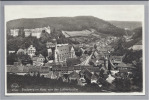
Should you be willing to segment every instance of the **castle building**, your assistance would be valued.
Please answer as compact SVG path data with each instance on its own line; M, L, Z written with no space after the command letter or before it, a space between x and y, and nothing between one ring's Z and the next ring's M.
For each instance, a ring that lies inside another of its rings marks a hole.
M51 30L49 26L47 27L40 28L30 29L24 29L25 33L25 36L28 37L30 35L37 38L40 38L42 31L44 30L48 33L50 34L51 32Z
M11 29L10 31L10 35L14 37L18 36L19 30L20 29Z
M34 56L35 56L36 49L37 48L33 47L33 45L32 46L31 44L27 50L27 54L32 58Z
M24 29L25 35L25 37L27 37L31 35L32 36L38 38L40 38L42 31L44 30L48 33L50 34L51 33L51 29L48 25L48 27L37 28L31 29ZM19 29L10 29L10 36L11 34L14 38L15 37L19 35Z

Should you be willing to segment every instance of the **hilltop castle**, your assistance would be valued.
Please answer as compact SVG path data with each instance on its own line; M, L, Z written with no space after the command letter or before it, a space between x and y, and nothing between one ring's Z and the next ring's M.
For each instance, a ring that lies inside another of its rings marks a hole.
M25 35L25 37L27 37L31 35L32 36L38 38L40 38L40 36L43 30L44 30L48 33L50 34L51 33L51 29L48 25L48 27L39 28L29 29L24 29ZM10 35L14 37L18 36L19 34L19 30L21 29L10 29Z

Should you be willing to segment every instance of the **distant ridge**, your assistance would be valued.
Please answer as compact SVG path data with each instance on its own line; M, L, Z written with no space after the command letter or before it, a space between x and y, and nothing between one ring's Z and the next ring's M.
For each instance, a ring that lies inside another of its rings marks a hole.
M114 25L120 28L129 28L131 30L135 29L139 27L142 27L142 25L141 21L107 21Z
M15 28L19 28L21 27L30 29L33 28L38 28L50 26L50 27L55 29L57 30L74 31L87 30L94 29L98 32L102 33L107 34L118 36L122 36L120 35L124 34L124 29L120 28L117 27L108 22L98 18L91 16L77 16L75 17L54 17L38 18L25 18L13 20L7 22L7 30Z

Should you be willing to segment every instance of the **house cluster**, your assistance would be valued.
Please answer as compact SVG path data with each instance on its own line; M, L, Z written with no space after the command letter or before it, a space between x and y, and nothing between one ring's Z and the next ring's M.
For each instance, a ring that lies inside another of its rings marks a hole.
M98 42L97 40L97 46L100 48L105 48L106 47L113 42L115 42L120 38L112 36L109 36L105 38L101 38Z
M49 26L47 27L40 28L30 29L26 29L22 30L25 32L25 37L27 37L31 35L32 36L38 38L40 38L40 36L43 30L44 30L48 33L50 34L51 32L51 30ZM10 35L14 37L18 36L19 34L19 30L21 29L10 29Z
M114 76L119 74L119 76L127 77L131 74L132 74L131 70L132 72L132 69L136 68L131 64L127 64L122 61L124 57L125 56L112 56L110 57L109 58L108 65L108 69L110 66L111 75L115 75ZM128 76L123 76L126 75Z
M122 61L123 57L121 56L113 56L109 57L109 55L105 55L103 60L102 58L101 60L100 52L96 51L98 50L93 50L92 54L87 56L88 55L81 55L84 56L84 57L81 64L71 65L73 66L67 66L65 62L66 58L76 58L73 46L69 46L68 44L60 44L48 42L47 45L47 49L48 53L54 55L54 59L55 58L51 63L50 59L47 63L43 63L46 58L41 55L41 54L37 56L30 55L32 56L33 63L32 65L30 64L23 65L20 63L15 61L14 65L7 65L7 72L12 73L14 73L20 75L24 75L37 76L38 74L42 77L53 79L62 79L63 82L73 82L75 81L77 85L84 86L89 83L94 83L99 85L100 87L106 82L111 84L118 76L115 75L123 75L123 73L127 73L131 67L131 65L125 64ZM26 50L31 50L35 49L32 45ZM93 66L92 64L88 64L91 60L96 66ZM108 68L110 66L114 68L111 68L111 75ZM35 51L26 51L30 53L35 53ZM125 70L126 72L122 71ZM101 65L99 66L96 65Z
M66 59L71 58L76 58L74 47L68 44L58 44L55 42L51 43L53 42L47 42L47 50L48 56L46 58L42 55L41 54L37 55L36 54L36 48L32 45L30 45L27 49L23 49L21 48L17 50L19 51L9 51L9 54L14 53L18 54L16 55L22 54L26 55L26 54L30 56L31 60L33 61L33 65L43 65L43 61L44 63L45 59L48 60L49 63L61 63L66 62ZM47 59L51 56L53 56L54 59Z
M21 63L15 62L14 65L7 65L7 72L9 73L13 73L19 75L24 75L37 76L39 73L40 77L43 77L53 79L62 79L63 82L72 82L76 81L77 82L76 84L83 86L89 83L102 84L99 81L99 79L104 78L106 80L108 77L108 71L104 70L104 74L103 72L104 77L102 77L101 78L100 73L103 68L88 66L72 66L68 67L61 65L57 65L53 63L49 63L49 62L44 65L40 66L28 65L22 65Z
M132 41L133 40L132 37L134 35L129 36L125 35L123 36L126 42Z
M36 48L32 46L34 45L31 45L26 49L21 49L23 48L18 49L17 54L27 54L32 58L34 55L35 57ZM8 51L11 52L12 54L12 51ZM14 52L13 51L13 53L14 53Z
M63 82L71 82L76 81L78 85L84 86L85 85L89 83L93 83L97 84L101 87L105 82L110 83L112 83L117 76L116 75L124 75L120 73L128 73L132 67L132 65L125 64L122 62L123 56L110 56L110 54L107 49L101 50L103 49L94 49L96 48L91 49L91 54L85 54L85 52L84 51L81 57L80 56L81 63L68 66L67 65L66 60L69 58L77 58L75 54L74 46L67 44L57 44L56 39L53 39L53 42L47 42L46 44L48 55L48 57L44 57L44 56L40 54L38 55L34 54L36 53L36 48L32 45L31 45L26 49L19 49L16 54L28 54L31 58L33 62L33 64L28 64L24 65L19 62L15 62L14 65L7 65L7 72L12 73L14 73L20 75L25 75L36 76L40 74L41 77L44 77L52 79L59 79L61 78ZM44 62L46 58L49 62L45 63ZM51 56L55 59L47 59Z

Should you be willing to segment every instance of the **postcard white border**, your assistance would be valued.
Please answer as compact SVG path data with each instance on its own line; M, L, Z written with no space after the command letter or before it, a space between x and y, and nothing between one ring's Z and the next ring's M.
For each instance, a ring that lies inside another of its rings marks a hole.
M136 92L120 93L113 92L107 93L109 92L105 93L101 93L103 92L97 93L82 93L84 92L78 93L72 93L74 92L70 93L62 93L64 92L58 93L7 93L7 73L6 69L7 71L7 65L6 67L7 63L7 58L6 60L7 56L6 53L7 48L6 43L7 45L6 36L6 20L4 21L5 23L4 22L5 28L5 96L22 96L20 95L26 96L24 95L28 96L27 95L29 96L34 95L38 96L47 95L122 95L120 96L127 95L145 95L145 5L141 4L144 8L143 13L144 13L143 16L142 23L142 27L143 31L142 29L143 35L142 39L143 41L142 40L143 46L143 71L142 69L143 73L143 91L141 92ZM21 5L24 6L60 6L58 5ZM4 20L5 18L5 12L6 14L5 10L6 6L19 6L17 5L5 5L4 8ZM121 4L115 4L118 5L123 5ZM70 6L74 6L76 5L72 5ZM133 5L132 3L131 5ZM84 6L83 4L82 6Z

